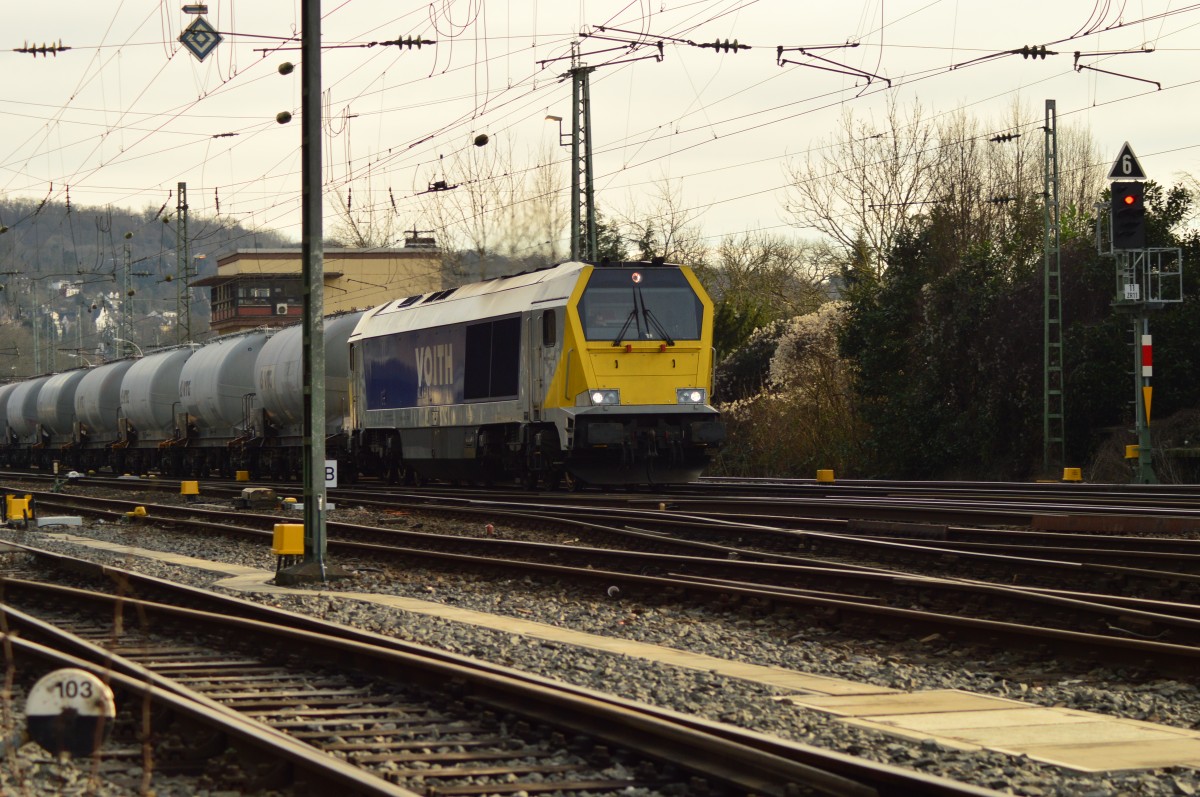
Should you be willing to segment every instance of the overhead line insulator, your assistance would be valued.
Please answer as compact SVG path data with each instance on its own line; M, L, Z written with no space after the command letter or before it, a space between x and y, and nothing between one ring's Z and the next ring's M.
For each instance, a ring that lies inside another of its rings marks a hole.
M410 49L415 46L416 48L420 49L422 45L430 45L438 43L434 40L428 40L417 37L409 36L399 38L396 40L378 42L377 44L385 46L396 46L402 49ZM370 46L373 46L377 43L373 42Z
M1021 54L1026 59L1030 58L1039 59L1037 58L1045 59L1047 55L1055 55L1059 53L1052 51L1048 51L1046 45L1036 46L1038 45L1030 46L1027 45L1017 50L1011 51L1014 54Z
M43 56L52 55L56 57L59 52L64 52L73 48L63 45L61 39L55 44L46 44L30 46L25 42L21 48L14 48L14 52L30 54L36 58L39 54Z
M735 38L732 42L728 39L724 40L717 39L714 43L698 43L694 45L701 48L713 49L719 52L736 52L739 50L749 50L752 46L740 44Z

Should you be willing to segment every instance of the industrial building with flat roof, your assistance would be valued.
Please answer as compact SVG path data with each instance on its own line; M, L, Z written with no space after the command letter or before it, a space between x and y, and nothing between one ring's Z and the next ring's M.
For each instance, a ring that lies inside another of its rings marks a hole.
M297 249L240 249L219 259L217 273L190 283L190 287L208 287L211 291L211 330L218 335L265 326L283 326L300 320L303 310L303 283L301 251ZM324 249L324 313L329 314L352 309L372 307L396 298L438 291L444 289L440 253L435 247L410 244L402 249Z

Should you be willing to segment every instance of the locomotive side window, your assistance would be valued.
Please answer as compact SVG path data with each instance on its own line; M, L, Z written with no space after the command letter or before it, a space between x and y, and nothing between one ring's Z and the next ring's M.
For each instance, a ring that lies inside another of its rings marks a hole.
M466 352L463 391L464 401L517 397L519 390L519 367L521 324L520 317L514 317L467 325L465 340Z
M586 338L590 341L653 340L699 340L703 305L682 273L678 270L648 268L644 270L617 268L594 270L578 306Z
M554 310L545 310L542 315L542 338L543 346L548 348L553 347L556 343L556 314Z

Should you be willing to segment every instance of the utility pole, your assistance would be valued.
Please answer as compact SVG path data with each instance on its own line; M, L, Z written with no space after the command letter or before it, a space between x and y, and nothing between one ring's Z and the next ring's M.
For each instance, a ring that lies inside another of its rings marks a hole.
M38 281L34 278L31 282L32 306L32 331L34 358L33 374L38 375L42 373L40 330L43 317L41 311L41 306L38 296Z
M594 261L598 259L597 229L594 196L589 74L596 69L582 63L578 42L574 42L571 51L571 68L560 79L570 78L572 82L572 102L571 165L572 173L571 196L571 260ZM663 60L663 41L659 40L653 55L610 61L607 65L652 59L659 62ZM723 49L735 51L749 47L726 41ZM547 115L546 119L558 121L560 129L560 145L564 145L560 117ZM644 41L628 40L631 50L645 46ZM611 41L624 41L620 37L614 38L606 33L602 38ZM561 59L556 58L537 62L542 66ZM714 45L700 45L688 41L684 43L702 47ZM723 48L718 41L717 49Z
M1043 474L1049 476L1065 465L1065 383L1063 365L1059 183L1056 120L1056 101L1048 98L1045 102L1044 191L1044 250L1043 343L1044 383L1043 408Z
M572 80L573 105L571 151L572 168L571 245L571 259L590 261L597 259L597 239L592 160L592 142L590 118L590 73L595 69L580 63L577 48L572 56L572 67L569 72Z
M176 343L191 342L190 294L188 284L192 275L187 227L188 219L187 186L186 182L178 182L177 187L176 230L176 253L177 257L176 270Z
M127 341L132 341L133 317L133 301L131 244L132 232L127 232L124 236L122 276L120 286L120 313L118 321L118 333L117 338Z

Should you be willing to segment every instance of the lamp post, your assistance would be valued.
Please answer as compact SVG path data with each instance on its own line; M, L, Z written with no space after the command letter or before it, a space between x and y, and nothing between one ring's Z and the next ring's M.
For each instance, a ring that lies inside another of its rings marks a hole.
M111 339L115 342L125 343L133 347L136 351L136 355L139 359L144 356L142 348L131 340L119 337L115 337Z
M67 356L77 359L82 360L86 367L92 367L96 364L91 361L87 355L70 350L60 349L61 352Z

